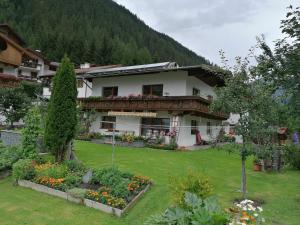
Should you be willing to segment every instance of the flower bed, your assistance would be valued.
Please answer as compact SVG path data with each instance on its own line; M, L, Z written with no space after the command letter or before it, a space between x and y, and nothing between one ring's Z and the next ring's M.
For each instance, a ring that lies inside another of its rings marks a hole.
M120 216L125 212L148 190L151 185L150 179L146 177L134 175L130 173L124 173L114 167L94 170L92 171L87 169L81 164L77 162L71 161L64 164L40 163L28 160L22 160L15 164L13 172L14 177L17 179L20 186L28 187L38 191L66 199L73 202L80 203L93 208Z

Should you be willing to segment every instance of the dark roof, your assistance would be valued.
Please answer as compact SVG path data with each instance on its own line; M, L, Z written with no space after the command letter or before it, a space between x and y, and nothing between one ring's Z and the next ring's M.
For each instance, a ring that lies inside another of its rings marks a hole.
M225 72L220 69L216 67L206 65L202 65L190 66L180 67L174 62L163 62L165 63L160 63L143 65L123 67L112 68L95 70L88 72L82 75L82 78L88 79L108 77L117 76L127 76L131 75L150 74L158 73L162 72L179 71L187 71L189 76L194 76L202 80L208 84L212 86L224 86L224 78Z
M24 46L26 43L11 27L7 24L0 24L0 32L4 34L11 39L15 39L13 40L16 41L20 46Z

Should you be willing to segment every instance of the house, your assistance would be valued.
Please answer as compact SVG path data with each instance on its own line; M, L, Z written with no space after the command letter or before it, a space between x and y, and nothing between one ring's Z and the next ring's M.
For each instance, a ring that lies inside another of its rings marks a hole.
M13 86L21 80L31 80L36 81L38 76L44 73L49 70L49 61L38 51L33 50L25 47L25 42L9 25L5 24L0 24L0 81L3 86ZM8 81L8 77L12 77L9 83Z
M225 85L221 72L218 72L211 67L206 65L184 67L180 67L174 62L163 63L135 66L124 67L104 68L87 72L79 77L90 82L92 87L91 96L87 98L79 98L81 106L86 110L91 110L93 109L97 111L97 118L91 125L90 131L109 135L112 131L118 134L129 133L139 136L153 137L154 136L159 137L168 136L171 132L176 133L176 140L179 146L192 146L199 143L199 135L202 140L209 141L216 138L222 128L222 122L228 119L228 115L221 112L215 113L210 112L209 106L216 96L213 87Z
M49 61L38 51L32 50L25 47L25 42L9 25L5 24L0 24L0 88L11 88L19 85L22 80L27 80L36 82L38 76L49 70ZM0 125L5 123L6 118L2 115L0 115Z
M84 63L79 66L80 67L75 69L75 73L77 78L77 84L78 98L85 98L91 96L92 90L92 83L87 80L80 77L82 75L88 72L101 69L105 69L117 67L120 65L114 65L102 66L92 65L89 63ZM54 77L59 66L59 63L51 62L50 63L50 68L51 70L46 71L42 74L38 76L38 79L44 83L45 85L43 88L43 96L46 98L50 98L51 94L52 78Z

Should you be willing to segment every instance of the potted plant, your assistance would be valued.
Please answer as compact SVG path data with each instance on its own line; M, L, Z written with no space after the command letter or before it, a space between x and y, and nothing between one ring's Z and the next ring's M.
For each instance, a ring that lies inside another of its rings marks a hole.
M253 168L254 171L262 171L262 165L260 159L256 158L255 158L253 162L254 163Z

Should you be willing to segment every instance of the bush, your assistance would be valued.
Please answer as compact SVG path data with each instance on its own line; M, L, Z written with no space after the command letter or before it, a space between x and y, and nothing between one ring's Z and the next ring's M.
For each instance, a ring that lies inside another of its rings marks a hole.
M83 175L87 170L87 169L83 163L79 161L75 160L67 160L69 161L65 161L64 163L67 167L70 172L81 174Z
M62 165L53 164L49 163L45 164L43 164L38 166L38 168L36 168L36 171L37 177L50 177L56 179L62 178L66 177L68 173L68 169L66 165L62 164Z
M71 189L66 192L68 193L72 196L76 198L84 199L87 191L87 189L75 188Z
M26 180L30 180L34 178L35 174L35 171L33 161L30 159L21 159L13 165L13 178L16 180L22 179Z
M111 192L113 196L120 198L124 198L128 197L130 193L128 189L128 187L129 181L123 181L117 184L113 187Z
M64 183L68 189L73 189L71 188L77 187L81 184L82 180L83 179L79 176L73 175L74 174L70 174L66 176L64 180Z
M120 171L115 167L108 167L110 168L99 169L94 171L92 179L92 183L95 184L100 184L105 186L112 187L116 185L122 181L122 172Z
M3 171L12 169L13 164L18 161L18 160L22 158L22 149L18 147L1 147L0 150L0 171Z
M171 188L170 186L173 202L183 207L184 207L184 203L185 193L188 192L194 194L199 197L203 199L207 198L211 193L212 191L212 186L209 181L207 177L192 171L190 171L187 175L187 176L180 178L172 178L171 181Z
M184 203L187 207L183 208L179 207L175 207L169 208L163 213L159 215L155 215L149 218L145 223L145 225L160 225L181 224L188 224L223 225L228 224L229 220L228 216L222 211L220 205L215 197L210 197L206 199L202 199L196 195L188 192L184 193Z
M298 145L290 145L285 147L285 157L286 163L292 167L292 168L300 170L300 146Z

